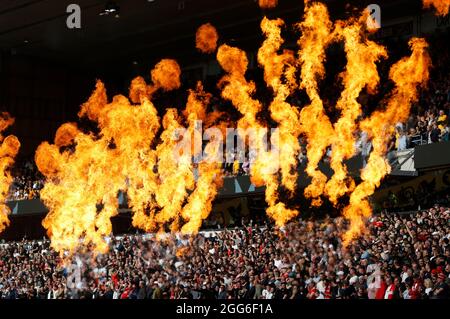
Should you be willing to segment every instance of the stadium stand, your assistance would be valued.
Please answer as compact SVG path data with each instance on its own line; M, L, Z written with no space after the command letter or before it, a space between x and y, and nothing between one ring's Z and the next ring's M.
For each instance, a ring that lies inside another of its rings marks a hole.
M367 232L349 246L344 248L339 237L346 224L342 219L304 220L300 219L277 231L268 223L255 225L250 222L238 228L202 232L194 238L173 235L163 238L147 235L130 235L111 237L109 254L95 256L78 253L74 265L63 266L59 255L51 249L49 240L10 242L2 244L0 251L0 297L7 299L52 299L75 298L114 299L225 299L229 298L266 299L278 298L283 299L433 299L450 298L450 231L449 226L450 210L448 201L428 209L405 214L385 213L372 217L367 224ZM84 259L91 259L93 263L82 263Z

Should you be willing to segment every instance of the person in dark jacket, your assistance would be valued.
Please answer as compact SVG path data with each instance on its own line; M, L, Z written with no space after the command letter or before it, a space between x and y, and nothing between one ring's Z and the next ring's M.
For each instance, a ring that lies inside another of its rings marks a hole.
M137 299L145 299L147 294L145 293L147 293L146 288L144 282L145 281L141 281L140 280L139 285L137 296Z
M219 288L219 290L217 295L217 299L227 299L227 293L224 286L222 284Z

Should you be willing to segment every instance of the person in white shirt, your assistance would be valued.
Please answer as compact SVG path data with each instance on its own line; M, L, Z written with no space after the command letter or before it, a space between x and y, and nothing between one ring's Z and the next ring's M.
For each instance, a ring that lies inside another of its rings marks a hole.
M371 141L370 143L368 135L366 132L362 132L359 139L356 143L355 147L358 153L359 152L360 152L362 157L363 157L363 166L367 165L366 164L367 157L369 156L372 146Z
M119 289L115 289L113 293L113 299L119 299L121 294L120 290Z
M367 267L372 266L371 269L375 269L372 274L368 276L367 282L368 290L367 288L368 294L368 298L371 299L375 299L377 293L379 288L381 287L381 283L380 270L378 265L376 264L372 264Z
M262 295L263 299L273 299L273 288L269 285L267 285L265 289L262 291Z
M408 139L407 140L407 136L402 130L400 133L398 144L397 151L402 151L407 149Z

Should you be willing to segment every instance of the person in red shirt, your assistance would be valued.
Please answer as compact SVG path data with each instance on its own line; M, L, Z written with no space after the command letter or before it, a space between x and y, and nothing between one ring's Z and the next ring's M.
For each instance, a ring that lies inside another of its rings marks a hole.
M387 277L386 280L386 290L384 295L384 299L395 299L397 295L397 286L394 281L393 283L390 277Z
M332 295L331 294L331 286L330 282L327 281L325 288L324 297L324 299L331 299Z
M117 287L118 283L118 277L117 273L113 273L111 277L112 281L114 285L114 287Z
M380 282L380 287L377 291L375 298L376 299L384 299L384 297L386 290L387 286L385 281L382 278Z
M419 299L421 295L422 287L423 287L420 278L416 277L418 278L415 278L412 286L410 291L410 295L411 299Z
M318 295L318 292L316 286L314 282L310 282L308 286L308 293L306 297L309 299L316 299Z
M127 287L122 294L120 298L123 299L128 299L131 292L131 287Z

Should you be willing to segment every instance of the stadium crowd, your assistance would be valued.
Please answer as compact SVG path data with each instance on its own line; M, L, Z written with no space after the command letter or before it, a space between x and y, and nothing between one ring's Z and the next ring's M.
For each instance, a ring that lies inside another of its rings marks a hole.
M244 221L242 227L202 233L191 238L174 235L160 237L138 234L110 238L110 253L95 256L81 253L72 258L72 263L63 263L57 253L50 248L48 240L12 242L0 245L0 298L9 299L26 298L53 299L73 298L114 299L203 299L207 298L290 299L445 299L450 297L450 210L448 203L410 214L378 214L367 221L367 231L347 247L343 248L340 237L347 224L341 218L317 220L297 220L278 230L266 222L257 225Z
M22 160L17 162L12 171L13 181L11 184L7 197L7 200L25 200L37 198L39 197L39 192L43 187L44 183L44 179L43 175L39 172L36 166L33 161L29 160Z

